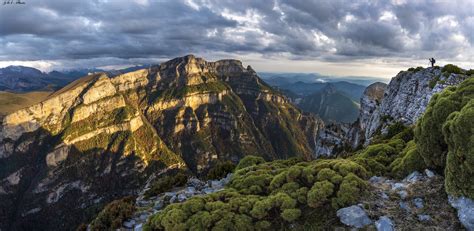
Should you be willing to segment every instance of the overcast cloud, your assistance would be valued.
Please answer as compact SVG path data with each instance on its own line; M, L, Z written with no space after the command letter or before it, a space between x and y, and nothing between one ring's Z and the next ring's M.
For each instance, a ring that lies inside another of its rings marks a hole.
M451 1L389 0L359 1L323 0L319 1L301 0L125 0L96 0L88 1L66 0L22 0L27 3L23 5L0 5L0 65L19 63L35 65L45 70L55 68L75 68L150 63L155 63L178 56L193 53L211 60L222 58L239 58L259 71L318 72L343 75L352 74L356 75L393 76L392 71L417 64L427 66L427 58L434 57L441 62L453 62L465 68L473 68L474 54L474 0ZM380 65L372 70L368 66Z

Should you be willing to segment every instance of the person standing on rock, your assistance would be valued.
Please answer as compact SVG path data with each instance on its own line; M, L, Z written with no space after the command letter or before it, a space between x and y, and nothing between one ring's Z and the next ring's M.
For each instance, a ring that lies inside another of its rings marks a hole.
M431 63L431 67L434 67L434 65L436 61L433 57L429 59L430 63Z

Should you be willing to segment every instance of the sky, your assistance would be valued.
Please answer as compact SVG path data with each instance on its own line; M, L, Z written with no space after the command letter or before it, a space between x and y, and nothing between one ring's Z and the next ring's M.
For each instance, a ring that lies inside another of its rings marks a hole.
M250 65L258 72L295 72L345 76L371 76L389 78L395 76L400 70L415 66L428 66L428 58L434 57L439 65L453 63L464 68L474 68L474 1L470 0L321 0L170 0L20 0L26 4L3 4L10 1L14 3L18 0L0 0L0 67L11 65L22 65L35 67L44 71L98 67L109 69L142 64L155 64L175 57L192 54L210 61L230 58L242 60L245 65Z

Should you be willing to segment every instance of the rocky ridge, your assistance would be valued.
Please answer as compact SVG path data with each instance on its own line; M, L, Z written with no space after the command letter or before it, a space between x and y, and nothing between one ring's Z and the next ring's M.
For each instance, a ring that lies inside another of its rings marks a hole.
M432 96L437 93L450 86L457 85L467 78L465 75L452 73L442 73L441 68L431 67L417 71L402 71L390 81L384 92L383 98L379 106L374 109L374 111L366 122L360 124L361 130L365 131L364 138L366 145L379 128L382 130L391 122L400 122L406 125L413 125L424 113Z
M381 83L375 83L367 87L360 101L360 108L359 117L357 121L351 125L327 125L325 129L320 130L318 142L316 149L316 156L329 156L346 147L353 148L359 147L360 145L367 146L371 140L378 132L385 133L388 125L399 122L406 126L414 125L417 120L425 111L429 101L433 95L450 86L457 85L467 78L467 75L452 73L443 73L439 67L430 67L424 69L416 70L402 71L393 78L388 85Z

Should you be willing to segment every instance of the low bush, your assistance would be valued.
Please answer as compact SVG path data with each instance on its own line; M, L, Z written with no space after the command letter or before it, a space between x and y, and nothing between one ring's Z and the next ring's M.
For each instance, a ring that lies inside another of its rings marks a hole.
M111 230L115 230L122 227L122 224L124 221L132 216L136 209L134 204L136 200L132 197L125 197L125 198L118 200L113 201L107 205L105 207L97 216L90 225L90 230L95 231Z
M398 157L400 153L406 145L405 141L399 138L394 137L389 140L383 140L379 143L370 145L367 148L352 156L350 158L365 168L372 175L384 175L390 172L389 165Z
M226 176L230 173L235 169L235 164L234 164L230 161L225 161L223 162L219 162L214 165L208 172L207 175L207 179L220 179Z
M295 222L299 222L306 212L329 206L335 209L355 203L367 192L368 185L365 180L368 176L367 171L360 165L355 162L343 159L323 160L318 160L307 162L294 158L287 160L278 160L270 162L264 162L260 157L245 157L238 165L230 182L224 190L201 197L195 197L183 203L170 205L152 217L145 226L145 230L235 230L237 226L239 230L273 230L288 227Z
M448 64L444 66L441 70L443 72L458 74L462 74L462 69L455 65L451 64Z
M445 89L440 93L436 94L432 97L424 114L418 121L415 130L415 139L418 151L429 168L443 171L446 164L446 157L448 150L448 145L446 142L447 137L444 136L442 131L443 125L447 120L447 119L453 112L460 111L474 96L474 78L469 78L457 86L452 86Z
M239 163L235 169L236 170L237 170L251 166L256 165L262 163L263 163L266 161L261 157L250 155L248 155L241 159Z
M173 175L168 175L160 178L155 181L152 185L150 189L145 192L144 196L147 198L158 195L159 194L170 190L174 187L184 186L188 179L188 177L184 172L180 171L179 172Z
M452 113L447 119L443 127L443 133L448 146L448 151L445 172L445 182L447 193L457 196L466 196L470 198L474 198L474 178L472 177L474 173L474 128L473 124L474 118L474 98L473 98L458 112Z
M400 157L396 158L390 165L390 170L391 168L392 175L398 178L403 178L414 171L421 171L426 168L426 166L422 158L417 150L416 144L414 141L410 141L405 148L402 153Z

